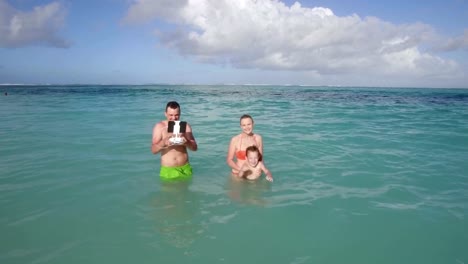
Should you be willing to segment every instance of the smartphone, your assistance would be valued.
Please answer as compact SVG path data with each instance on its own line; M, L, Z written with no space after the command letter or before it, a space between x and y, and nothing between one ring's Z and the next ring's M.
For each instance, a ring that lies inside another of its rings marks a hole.
M168 123L168 127L167 132L170 133L174 133L174 127L176 124L176 122L180 123L179 124L179 133L185 133L186 131L187 122L184 121L169 121Z

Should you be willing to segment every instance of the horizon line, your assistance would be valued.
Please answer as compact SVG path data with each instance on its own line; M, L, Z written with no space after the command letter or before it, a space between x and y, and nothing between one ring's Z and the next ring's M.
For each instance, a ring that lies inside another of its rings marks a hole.
M468 89L468 87L438 87L406 86L373 86L351 85L319 85L297 84L276 84L254 83L237 84L233 83L202 84L179 83L158 83L136 84L116 84L82 83L74 83L62 84L58 83L52 84L48 83L42 84L37 84L29 83L31 84L21 83L0 83L0 87L9 86L159 86L223 86L272 86L289 87L293 86L302 87L321 87L344 88L411 88L418 88L441 89Z

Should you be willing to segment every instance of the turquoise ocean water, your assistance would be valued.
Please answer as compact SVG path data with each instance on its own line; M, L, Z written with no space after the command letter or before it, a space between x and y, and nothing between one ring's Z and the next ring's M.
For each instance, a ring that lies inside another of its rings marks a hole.
M308 263L412 263L468 264L468 89L345 88L285 86L155 86L1 86L0 104L0 263L247 263L293 264ZM189 153L195 176L190 182L163 183L159 179L159 156L150 152L152 126L163 118L165 103L175 99L182 105L182 119L191 122L200 150ZM225 158L230 137L240 133L239 118L244 113L252 114L256 123L255 131L263 136L266 166L272 171L275 181L231 182Z

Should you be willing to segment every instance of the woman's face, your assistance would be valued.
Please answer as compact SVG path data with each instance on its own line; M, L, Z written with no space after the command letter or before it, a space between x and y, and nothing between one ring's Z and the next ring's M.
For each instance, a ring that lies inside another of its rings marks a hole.
M251 134L253 130L253 120L250 118L243 118L240 122L240 126L243 132L247 134Z

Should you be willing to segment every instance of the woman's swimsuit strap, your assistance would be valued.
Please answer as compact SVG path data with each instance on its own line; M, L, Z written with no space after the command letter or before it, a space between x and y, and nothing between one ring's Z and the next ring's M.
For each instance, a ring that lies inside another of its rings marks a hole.
M246 151L244 150L239 150L236 152L236 156L238 160L246 160ZM242 145L242 136L240 136L239 145L239 149L241 149ZM253 139L255 143L256 146L257 144L257 143L255 139L255 135L253 135Z

